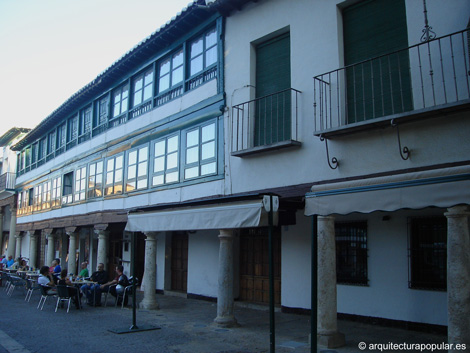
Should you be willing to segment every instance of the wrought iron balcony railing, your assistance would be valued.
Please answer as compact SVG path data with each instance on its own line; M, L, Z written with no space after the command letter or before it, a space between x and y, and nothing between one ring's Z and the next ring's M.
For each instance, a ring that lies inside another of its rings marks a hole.
M376 122L382 118L411 114L468 103L470 98L469 53L469 30L467 29L422 43L397 51L328 72L314 77L314 107L315 131L318 136L330 130Z
M1 175L0 176L0 192L5 191L11 191L15 190L16 174L14 173L8 172Z
M293 88L289 88L266 96L261 97L236 105L232 107L231 136L232 154L237 155L244 155L242 151L265 150L270 146L274 148L281 148L292 142L296 142L298 138L298 111L299 95L301 92Z

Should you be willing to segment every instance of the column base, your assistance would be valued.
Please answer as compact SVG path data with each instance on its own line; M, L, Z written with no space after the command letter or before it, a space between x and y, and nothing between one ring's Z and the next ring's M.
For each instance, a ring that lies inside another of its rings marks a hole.
M240 326L235 318L236 317L231 316L219 317L219 316L214 319L214 324L219 327L227 328L234 327L238 327Z
M159 305L157 301L150 301L143 299L138 305L138 306L140 309L153 310L159 310Z
M317 343L322 346L329 348L337 348L341 347L345 345L345 336L343 333L337 332L333 332L331 333L317 334ZM311 335L309 335L309 343L311 346Z

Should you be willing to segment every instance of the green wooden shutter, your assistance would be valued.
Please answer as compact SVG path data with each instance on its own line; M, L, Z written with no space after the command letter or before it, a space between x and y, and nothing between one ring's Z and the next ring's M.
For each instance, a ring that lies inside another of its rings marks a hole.
M353 66L346 70L347 88L347 101L348 123L356 122L411 110L412 106L408 51L404 51ZM346 8L343 12L343 21L345 66L351 65L408 47L408 41L405 4L404 0L368 0Z
M291 81L290 68L290 34L285 34L261 44L256 48L256 98L267 97L257 100L255 107L256 111L255 128L255 146L271 144L281 141L287 140L291 138L291 94L290 90L281 93L277 93L290 88Z

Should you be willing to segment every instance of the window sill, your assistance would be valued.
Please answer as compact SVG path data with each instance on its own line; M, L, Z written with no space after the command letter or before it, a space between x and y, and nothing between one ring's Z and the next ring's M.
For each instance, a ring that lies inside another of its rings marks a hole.
M288 148L295 147L301 147L301 142L293 140L287 140L285 141L279 142L272 144L254 147L242 150L236 151L231 153L232 156L239 157L245 157L257 154Z

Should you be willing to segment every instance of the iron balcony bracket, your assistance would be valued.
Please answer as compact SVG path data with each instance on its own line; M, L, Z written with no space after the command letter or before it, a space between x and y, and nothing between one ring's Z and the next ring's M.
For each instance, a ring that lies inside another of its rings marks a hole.
M330 163L330 160L328 146L327 139L322 136L324 135L320 135L320 140L325 142L326 149L327 159L328 164L331 169L335 169L338 168L339 164L339 163L336 157L333 157Z
M410 153L410 151L407 146L401 147L401 142L399 130L399 126L394 121L394 119L391 120L391 125L392 127L396 127L398 144L399 150L400 155L403 160L405 160L409 159Z

